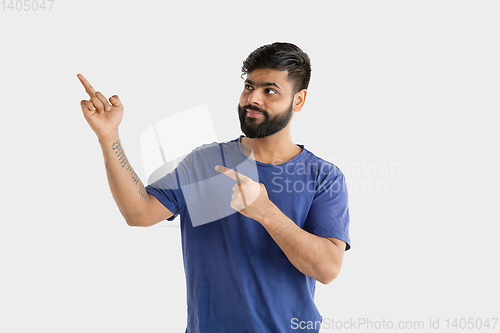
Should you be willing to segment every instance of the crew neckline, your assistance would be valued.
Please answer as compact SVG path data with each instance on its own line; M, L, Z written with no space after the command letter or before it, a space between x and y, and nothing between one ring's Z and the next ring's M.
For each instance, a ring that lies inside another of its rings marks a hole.
M248 159L254 162L258 165L264 166L273 167L284 165L293 161L299 158L304 154L306 150L303 144L295 144L298 146L302 149L301 153L300 153L288 161L284 162L280 164L264 163L256 160L245 154L241 146L241 138L245 136L244 135L240 135L237 139L238 145L239 150L242 155Z

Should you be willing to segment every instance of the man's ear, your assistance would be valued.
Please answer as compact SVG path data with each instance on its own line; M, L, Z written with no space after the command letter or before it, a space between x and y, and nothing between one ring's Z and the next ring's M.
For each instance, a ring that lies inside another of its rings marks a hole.
M297 112L301 111L302 108L305 103L307 92L307 90L306 89L302 89L294 95L293 107L293 111Z

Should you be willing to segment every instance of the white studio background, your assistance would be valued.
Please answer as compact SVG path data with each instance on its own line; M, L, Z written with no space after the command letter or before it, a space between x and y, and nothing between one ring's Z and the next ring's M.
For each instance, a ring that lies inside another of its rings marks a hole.
M446 331L446 318L500 318L498 254L499 193L498 119L500 79L500 4L496 1L254 1L250 2L70 1L55 0L50 11L0 8L0 93L3 190L1 204L0 260L0 332L184 332L186 321L185 284L178 224L165 222L149 228L130 228L122 218L110 193L98 141L82 115L79 102L88 98L75 74L80 73L108 97L117 93L126 107L120 131L122 143L132 165L145 182L138 139L145 129L165 117L201 104L208 104L219 141L229 141L241 134L235 108L243 86L240 77L241 62L256 47L276 41L292 41L310 55L313 69L306 107L293 118L293 139L321 157L336 163L345 172L350 188L352 250L346 253L341 275L326 287L318 283L316 301L322 315L330 320L348 320L363 317L373 321L440 321L439 331Z

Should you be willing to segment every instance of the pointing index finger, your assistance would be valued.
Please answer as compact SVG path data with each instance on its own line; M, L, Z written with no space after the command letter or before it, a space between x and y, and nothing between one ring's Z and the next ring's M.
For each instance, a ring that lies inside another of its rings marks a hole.
M241 184L240 177L240 175L235 171L231 169L218 165L216 167L216 171L217 171L229 177L238 182L238 184Z
M247 206L247 204L241 183L240 178L241 177L245 177L234 170L218 165L217 165L215 169L219 172L222 173L236 181L237 181L240 193L241 193L243 204L245 208Z
M84 87L87 93L91 98L96 92L96 91L92 86L86 79L82 74L78 74L77 76Z

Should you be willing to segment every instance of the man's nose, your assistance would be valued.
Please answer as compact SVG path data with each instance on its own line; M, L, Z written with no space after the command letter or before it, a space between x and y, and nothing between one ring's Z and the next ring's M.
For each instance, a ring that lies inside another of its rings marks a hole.
M261 93L257 90L253 90L249 96L248 97L248 103L251 105L263 105Z

